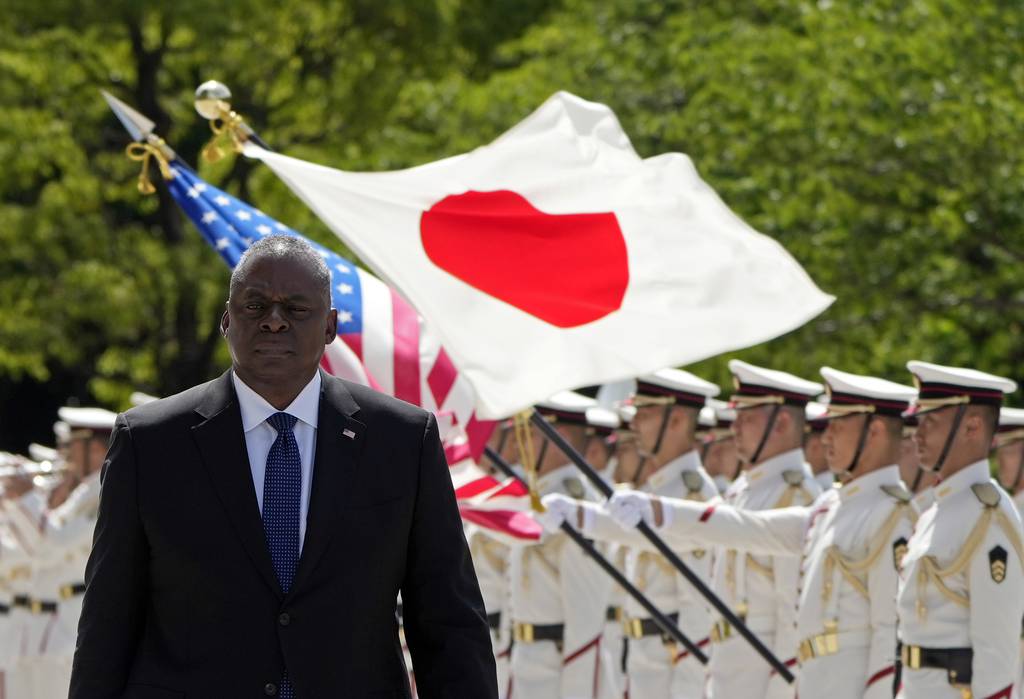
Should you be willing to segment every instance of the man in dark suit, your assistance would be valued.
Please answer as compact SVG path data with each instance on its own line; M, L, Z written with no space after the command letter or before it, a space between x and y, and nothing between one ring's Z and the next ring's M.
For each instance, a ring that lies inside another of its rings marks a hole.
M420 409L317 370L324 346L334 340L338 321L330 302L330 273L316 252L297 237L273 236L255 242L234 270L222 328L232 354L232 370L216 380L125 413L118 418L103 471L100 509L90 558L70 692L71 699L150 698L226 699L275 696L285 699L393 699L410 697L395 615L397 593L401 592L406 637L413 659L419 696L425 699L492 699L498 696L489 633L434 417Z

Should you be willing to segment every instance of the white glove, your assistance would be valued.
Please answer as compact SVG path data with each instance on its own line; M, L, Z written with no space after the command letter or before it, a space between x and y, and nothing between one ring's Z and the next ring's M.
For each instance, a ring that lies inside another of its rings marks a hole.
M615 491L607 503L607 509L610 516L618 525L627 530L636 528L642 521L653 527L654 514L650 496L639 491L633 490Z
M535 513L535 517L548 533L556 533L560 531L562 523L567 521L575 526L577 515L578 501L562 494L552 493L543 497L541 501L547 511L540 513Z

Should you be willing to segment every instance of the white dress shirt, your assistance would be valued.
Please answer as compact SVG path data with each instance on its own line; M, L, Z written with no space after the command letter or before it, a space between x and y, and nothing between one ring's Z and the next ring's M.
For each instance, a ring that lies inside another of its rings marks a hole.
M319 370L286 409L280 411L247 385L232 371L232 379L239 402L242 423L257 502L262 515L264 485L267 457L277 435L276 430L267 422L268 418L278 412L285 412L297 418L293 431L297 443L301 465L300 536L300 551L304 540L311 488L313 463L315 450L321 382L320 374Z

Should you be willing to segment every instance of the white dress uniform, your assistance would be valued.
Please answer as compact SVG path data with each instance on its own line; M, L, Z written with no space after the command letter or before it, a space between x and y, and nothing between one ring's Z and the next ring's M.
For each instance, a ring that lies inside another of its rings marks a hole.
M676 501L665 501L663 531L670 540L706 541L749 554L800 556L800 585L796 621L800 667L797 673L797 695L803 699L879 699L892 696L895 667L895 601L899 566L916 518L909 493L900 480L898 465L890 465L855 478L841 488L830 487L809 507L793 507L756 513L729 506L700 507ZM828 420L868 414L899 420L915 393L914 389L878 379L847 374L826 367L821 370L832 396L829 412L819 417ZM859 452L847 467L856 468ZM865 432L871 421L863 421Z
M622 624L628 595L621 587L613 583L609 595L601 644L601 668L602 672L598 695L599 699L623 699L628 689L625 661L627 651L625 638ZM627 577L626 561L630 549L624 545L611 544L603 547L603 551L608 559L623 576Z
M20 679L15 677L12 669L27 647L29 626L32 619L30 610L31 578L32 563L34 551L29 549L12 524L6 507L0 509L0 697L16 697L15 689L21 688L22 696L29 696L28 676L24 674Z
M989 463L984 459L958 472L935 487L935 503L920 518L903 562L902 582L898 599L900 628L899 638L904 647L901 698L908 699L958 698L964 696L960 688L953 686L947 670L926 667L926 656L935 650L964 649L971 653L966 665L973 671L969 684L961 680L977 699L1018 697L1013 685L1020 677L1019 639L1024 608L1024 559L1020 518L1008 495L990 478Z
M45 543L41 532L46 510L46 492L37 488L19 498L2 502L9 535L16 548L6 551L13 564L6 567L12 596L11 601L10 621L18 640L11 639L16 654L10 660L4 675L4 683L8 696L34 698L32 666L28 660L39 655L39 646L44 639L47 620L42 615L33 613L32 606L35 589L33 584L38 557Z
M713 589L779 659L790 667L795 666L799 639L795 622L800 566L799 556L766 556L730 548L720 548L716 553L713 574ZM714 645L709 666L709 696L715 699L744 696L791 697L792 690L742 637L738 636L724 620L716 620L712 634ZM736 508L756 511L810 505L820 493L817 482L807 477L801 449L797 448L768 459L746 472L743 486L728 502Z
M1001 486L991 479L987 458L960 468L934 486L935 503L921 515L904 559L898 596L899 640L901 644L902 684L898 696L904 699L971 697L978 699L1006 699L1019 696L1021 619L1024 614L1024 530L1017 510ZM954 430L970 404L1000 406L1004 394L1016 390L1014 381L976 371L912 361L907 363L919 386L916 414L938 410L957 411L942 452L946 454L958 433ZM940 471L944 465L941 461L927 466Z
M99 503L100 484L98 471L89 475L72 491L67 500L48 514L44 537L45 544L37 558L33 581L36 596L33 611L46 619L45 634L41 641L38 656L31 661L33 688L37 697L63 696L68 692L73 657L76 645L78 621L85 589L84 573L91 547Z
M507 612L509 592L508 578L509 556L509 547L483 532L479 527L468 525L466 534L487 616L497 671L499 697L503 699L507 694L509 682L509 660L511 648L511 629Z
M792 507L759 513L725 505L702 506L671 500L662 501L666 519L660 530L673 543L705 542L747 553L800 559L801 578L796 623L800 663L797 695L803 699L853 699L891 697L895 654L895 597L898 579L897 566L913 528L914 513L909 504L910 497L899 479L898 467L893 465L868 473L837 489L828 490L810 507Z
M539 543L513 548L510 554L510 607L514 640L511 655L511 696L515 699L591 699L597 695L600 681L600 647L606 609L612 581L593 561L563 533L544 535ZM542 476L537 484L540 494L560 493L574 497L582 496L585 490L574 465L568 464Z
M680 630L700 648L708 648L711 617L707 603L677 571L635 530L622 530L602 508L586 506L583 531L587 537L629 545L630 550L626 559L627 577L659 610L673 618ZM684 648L662 633L639 604L630 598L626 601L624 627L629 645L627 668L630 697L689 699L703 696L706 669ZM717 487L701 465L697 452L693 450L668 463L651 476L641 490L662 497L687 499L701 503L718 499ZM703 543L689 542L673 549L693 572L707 582L711 580L711 553Z

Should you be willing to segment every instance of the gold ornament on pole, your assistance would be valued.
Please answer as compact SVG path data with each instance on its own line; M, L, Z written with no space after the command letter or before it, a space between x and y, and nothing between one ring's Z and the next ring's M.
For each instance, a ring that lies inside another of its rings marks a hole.
M138 179L137 189L144 195L153 194L156 190L149 176L149 167L151 160L155 160L164 180L173 179L174 173L170 168L168 158L163 147L165 145L162 139L154 137L156 143L132 143L128 145L125 152L128 158L134 161L143 163Z
M227 86L217 81L211 80L203 83L196 89L194 103L196 111L209 122L213 136L203 148L202 157L208 162L216 162L224 157L224 150L219 143L228 138L235 152L241 152L244 145L253 134L241 115L231 109L231 93Z

